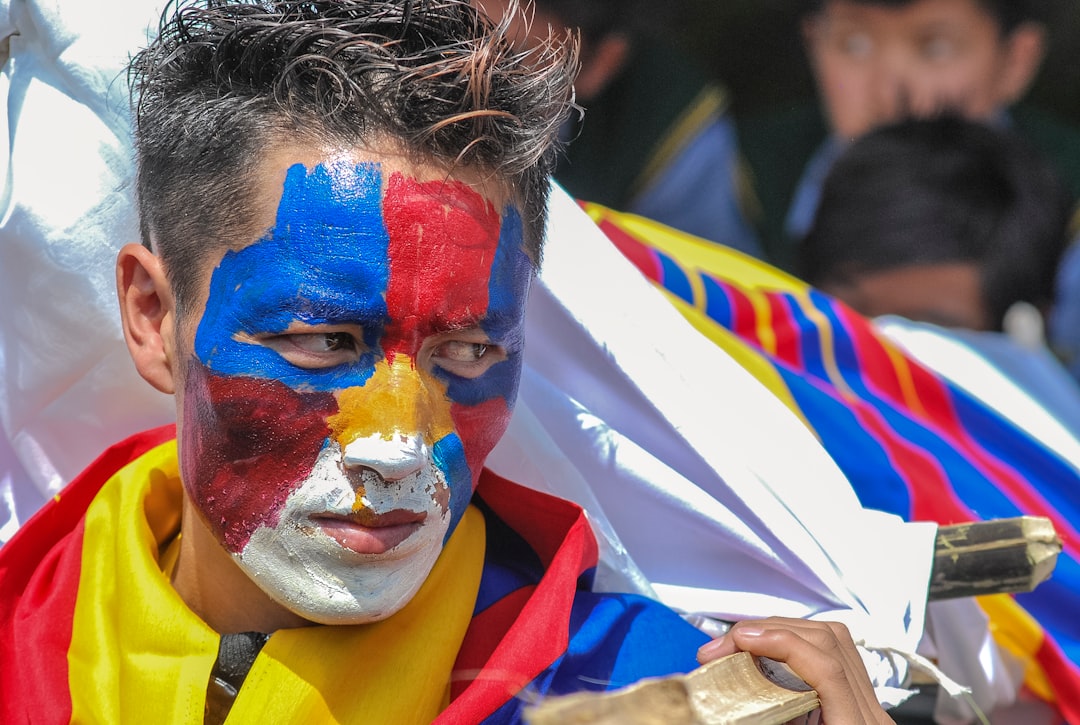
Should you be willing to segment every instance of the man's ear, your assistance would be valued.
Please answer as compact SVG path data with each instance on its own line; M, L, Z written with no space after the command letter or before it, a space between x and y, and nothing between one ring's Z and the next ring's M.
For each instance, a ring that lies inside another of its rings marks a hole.
M116 265L117 285L123 330L130 355L140 375L159 391L169 394L175 393L175 305L170 285L159 258L147 248L138 244L127 244L119 252Z
M1002 106L1008 106L1020 100L1034 81L1043 61L1046 50L1046 30L1041 24L1028 22L1020 25L1005 38L1005 63L999 85L999 101Z
M615 79L627 64L631 50L630 38L622 32L615 31L605 34L583 53L582 64L574 86L579 100L587 101L599 95L609 83Z
M808 13L801 18L799 27L805 54L816 79L818 72L818 60L820 55L821 35L821 27L822 19L819 13Z

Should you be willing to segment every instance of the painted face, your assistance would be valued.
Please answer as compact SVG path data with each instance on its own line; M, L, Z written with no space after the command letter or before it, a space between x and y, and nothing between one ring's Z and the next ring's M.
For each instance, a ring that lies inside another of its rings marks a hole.
M820 14L809 22L806 30L809 51L821 94L835 133L849 139L910 113L922 115L948 108L975 119L989 118L1014 100L1017 89L1008 39L1002 36L997 20L975 0L920 0L899 6L857 3L846 0L829 0Z
M532 267L523 249L521 220L512 205L499 212L488 198L444 175L426 182L376 163L327 161L310 168L298 163L288 169L273 228L254 244L224 255L211 277L208 299L184 382L181 463L186 490L212 532L243 569L269 596L300 616L322 623L357 623L385 618L405 604L420 586L468 504L483 462L507 426L520 375L524 309Z

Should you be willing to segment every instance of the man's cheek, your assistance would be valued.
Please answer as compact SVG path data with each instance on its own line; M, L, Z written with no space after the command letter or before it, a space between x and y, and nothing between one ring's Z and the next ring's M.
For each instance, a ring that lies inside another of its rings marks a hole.
M477 379L465 379L447 375L447 396L451 403L451 415L454 427L463 447L463 454L472 475L472 485L476 483L485 460L508 426L519 383L521 371L521 356L515 353L508 359L496 364Z
M511 409L503 397L495 397L473 405L463 405L455 403L450 409L454 425L463 447L463 455L471 473L471 485L475 486L486 458L501 437L509 424Z
M189 366L185 387L181 463L184 482L190 496L224 546L233 553L239 553L259 526L276 527L287 497L307 479L328 436L327 418L338 410L333 393L298 392L275 380L214 375L195 359Z

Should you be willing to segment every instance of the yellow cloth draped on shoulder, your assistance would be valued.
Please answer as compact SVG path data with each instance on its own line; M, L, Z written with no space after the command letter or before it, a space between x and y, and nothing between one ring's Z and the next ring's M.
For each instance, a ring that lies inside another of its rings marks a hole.
M150 450L107 482L87 511L81 575L68 660L74 722L145 723L202 723L208 679L217 655L219 636L184 604L161 569L158 552L178 531L181 494L174 441ZM275 632L257 658L225 722L428 723L448 704L451 671L472 614L484 559L485 537L483 514L470 505L424 585L406 607L386 621L354 626L314 626Z

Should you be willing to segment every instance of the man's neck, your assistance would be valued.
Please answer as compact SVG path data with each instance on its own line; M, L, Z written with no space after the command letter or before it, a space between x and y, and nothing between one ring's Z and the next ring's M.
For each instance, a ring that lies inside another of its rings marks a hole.
M220 634L244 632L260 632L271 633L277 630L311 625L312 623L291 612L275 602L245 574L206 527L185 495L182 518L180 548L171 584L190 609Z

